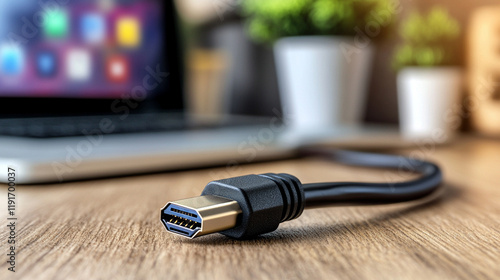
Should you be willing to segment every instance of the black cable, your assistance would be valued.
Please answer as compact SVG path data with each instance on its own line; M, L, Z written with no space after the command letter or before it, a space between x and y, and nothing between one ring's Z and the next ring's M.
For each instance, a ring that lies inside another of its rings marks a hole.
M425 197L435 191L439 186L442 180L442 173L439 167L435 164L425 161L417 160L399 156L365 153L340 150L312 149L302 150L303 156L318 156L341 163L349 165L365 167L386 168L394 169L398 175L401 172L410 172L419 173L423 176L414 180L403 182L371 183L344 182L326 183L304 184L303 187L305 194L306 204L305 208L310 208L337 205L374 205L403 202L414 200Z
M311 208L325 206L350 205L371 205L404 202L422 198L434 192L439 186L442 180L442 173L438 166L429 162L398 156L382 155L347 151L318 149L305 149L300 151L303 156L319 156L345 164L367 167L390 168L400 172L414 172L423 174L419 179L404 182L368 183L357 183L353 182L302 184L298 178L288 174L274 174L250 175L214 181L206 186L201 196L167 203L161 211L160 219L162 223L169 232L186 237L191 238L218 232L230 237L239 239L250 238L276 230L280 223L298 218L305 208Z

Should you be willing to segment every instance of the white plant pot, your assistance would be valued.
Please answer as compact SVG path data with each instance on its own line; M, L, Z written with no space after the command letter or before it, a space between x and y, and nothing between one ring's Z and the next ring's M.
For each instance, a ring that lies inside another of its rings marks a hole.
M353 43L354 39L350 37L307 36L303 37L290 37L279 40L275 45L275 53L281 97L287 124L293 128L298 128L302 130L317 130L323 128L335 127L344 124L358 124L362 119L364 115L369 77L371 70L373 51L371 47L361 48L355 48Z
M402 135L407 139L414 140L418 140L422 139L437 142L442 142L451 139L454 135L461 122L459 115L460 98L462 87L462 73L460 68L454 67L444 67L430 68L411 67L401 70L398 76L398 86L400 121Z

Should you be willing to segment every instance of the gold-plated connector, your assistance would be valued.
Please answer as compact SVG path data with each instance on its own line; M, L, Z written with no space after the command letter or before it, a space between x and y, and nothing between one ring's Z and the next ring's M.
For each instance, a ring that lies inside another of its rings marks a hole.
M192 239L196 237L229 229L237 226L238 215L242 212L238 202L221 197L208 195L166 203L168 204L161 210L161 220L167 230L172 233Z

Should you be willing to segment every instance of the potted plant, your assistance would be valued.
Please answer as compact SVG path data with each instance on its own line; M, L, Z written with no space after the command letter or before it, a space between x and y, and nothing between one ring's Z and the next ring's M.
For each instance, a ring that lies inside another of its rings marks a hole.
M289 124L294 127L315 129L343 124L354 124L360 122L363 116L373 52L372 41L391 25L399 7L390 0L296 0L292 1L274 0L244 0L243 11L248 17L248 29L250 34L256 41L274 45L275 56L282 102Z
M438 142L448 140L461 123L454 107L459 104L462 87L462 74L457 62L457 49L460 32L460 24L447 13L443 8L435 7L425 14L414 12L402 23L400 32L403 42L397 49L394 55L394 66L398 71L398 91L401 129L404 137L411 139L419 139L426 138Z

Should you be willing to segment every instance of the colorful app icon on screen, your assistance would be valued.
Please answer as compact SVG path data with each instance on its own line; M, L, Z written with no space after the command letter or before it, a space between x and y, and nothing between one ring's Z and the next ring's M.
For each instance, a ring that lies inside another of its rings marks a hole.
M104 41L106 36L106 22L104 16L100 14L96 13L89 13L82 16L80 20L80 32L83 40L88 43L93 44L100 43Z
M92 75L92 60L90 52L84 49L73 49L68 52L66 59L66 74L69 79L73 81L85 81L90 79Z
M21 75L23 71L25 66L25 58L23 50L20 46L12 44L7 44L0 46L0 73L4 76L16 76Z
M141 25L138 19L134 17L123 17L118 20L116 26L116 36L118 44L121 46L129 48L134 48L138 47L141 43L142 38Z
M130 70L129 63L126 57L117 55L116 56L112 56L107 59L106 64L106 75L109 81L119 83L128 82L130 74Z
M52 10L49 10L45 12L43 24L44 34L49 38L63 38L67 36L69 32L69 17L67 11L60 9L56 9Z
M57 73L57 61L56 56L54 52L46 51L38 53L37 58L36 57L37 72L40 77L47 78L54 77Z

